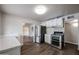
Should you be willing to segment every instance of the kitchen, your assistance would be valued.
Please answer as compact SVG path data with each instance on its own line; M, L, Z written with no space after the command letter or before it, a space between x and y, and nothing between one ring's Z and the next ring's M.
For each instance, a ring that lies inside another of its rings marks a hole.
M1 37L0 41L3 43L0 43L1 52L0 54L19 55L43 55L41 54L48 55L70 55L72 54L77 55L79 54L78 49L79 51L79 35L78 37L79 33L79 20L78 22L79 16L79 8L78 10L79 5L60 5L54 4L56 5L52 4L48 5L49 4L42 5L36 4L36 5L34 4L30 5L32 4L26 5L28 4L24 5L15 5L17 4L6 5L2 4L4 5L1 5L0 22L0 33Z
M38 29L37 29L38 31L36 31L37 34L36 35L39 35L39 38L37 39L37 38L35 38L35 36L33 36L34 38L33 40L37 40L37 41L33 41L34 43L39 43L42 44L42 42L40 42L41 39L43 39L44 41L43 43L46 43L49 44L51 46L62 50L66 48L66 44L76 45L75 49L78 50L78 40L79 38L78 38L78 35L79 33L78 33L78 15L79 15L79 13L71 14L70 15L66 15L66 16L60 16L60 17L57 17L53 19L51 17L48 21L41 22L41 24L40 24L38 26L37 25L34 25L34 26L37 26ZM44 37L42 38L42 36L40 36L42 33L40 33L42 30L40 30L41 26L47 27L45 29L43 29L44 32ZM68 28L69 25L66 25L67 23L71 23L72 22L72 27L70 27ZM72 37L72 38L69 38L69 35L71 35L70 37ZM71 30L66 30L68 29L71 28ZM38 28L39 26L40 28ZM73 28L74 30L72 30ZM72 31L71 33L70 31ZM73 31L75 32L73 33ZM72 35L74 35L73 37ZM75 24L76 21L76 24ZM35 28L35 27L32 27ZM71 35L71 34L73 34ZM41 39L40 38L41 37ZM35 30L34 30L35 31ZM69 32L68 31L69 31ZM73 39L72 39L73 38Z

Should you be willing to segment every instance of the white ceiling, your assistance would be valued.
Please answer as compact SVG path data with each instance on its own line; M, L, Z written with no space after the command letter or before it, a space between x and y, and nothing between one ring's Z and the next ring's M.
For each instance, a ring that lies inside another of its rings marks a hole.
M48 18L53 18L58 16L65 15L73 13L75 13L79 12L79 5L68 5L60 4L62 5L54 4L45 4L45 5L47 8L48 9L46 13L42 15L38 15L34 12L34 8L38 5L36 4L6 4L8 5L4 4L2 5L1 6L1 11L5 13L11 14L23 17L34 20L39 21L44 21L50 19Z

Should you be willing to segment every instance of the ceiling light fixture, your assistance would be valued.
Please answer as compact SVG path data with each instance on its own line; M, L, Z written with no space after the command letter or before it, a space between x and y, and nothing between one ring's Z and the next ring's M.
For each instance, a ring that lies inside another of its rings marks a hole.
M74 27L78 27L78 23L74 23L72 24Z
M47 9L44 5L38 5L40 6L36 6L34 10L36 14L37 14L41 15L46 13Z
M78 19L74 19L76 20L72 20L71 23L74 27L78 27Z

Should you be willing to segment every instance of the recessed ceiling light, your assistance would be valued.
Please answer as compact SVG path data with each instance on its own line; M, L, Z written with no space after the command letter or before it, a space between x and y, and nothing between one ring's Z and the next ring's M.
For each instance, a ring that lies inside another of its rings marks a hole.
M47 9L44 5L38 5L40 6L36 6L34 10L36 14L37 14L41 15L46 13Z

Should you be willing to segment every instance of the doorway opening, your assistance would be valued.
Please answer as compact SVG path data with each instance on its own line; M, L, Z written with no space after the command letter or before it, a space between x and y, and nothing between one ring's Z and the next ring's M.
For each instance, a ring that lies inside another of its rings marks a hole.
M64 29L65 35L64 33L65 41L66 43L71 44L75 46L73 49L75 48L77 51L78 47L78 34L79 36L78 29L78 19L73 19L75 20L71 20L65 21L64 25Z
M23 26L23 45L24 45L32 43L31 30L31 24L25 23Z

